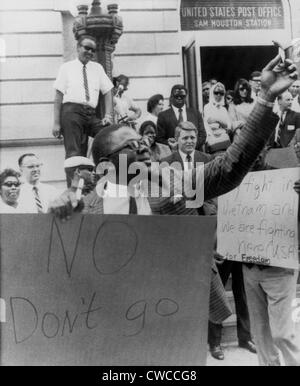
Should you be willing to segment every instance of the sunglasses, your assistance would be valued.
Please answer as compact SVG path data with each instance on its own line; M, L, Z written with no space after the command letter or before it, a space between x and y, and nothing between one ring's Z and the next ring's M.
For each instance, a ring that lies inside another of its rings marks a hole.
M81 46L87 51L92 51L90 52L95 53L96 51L96 49L92 47L84 45Z
M248 89L244 86L238 88L240 89L238 90L243 91Z
M14 186L14 187L18 187L22 184L19 182L7 182L3 183L3 186L9 187L10 188Z
M226 94L224 92L220 91L216 91L215 90L214 95L219 95L223 96Z

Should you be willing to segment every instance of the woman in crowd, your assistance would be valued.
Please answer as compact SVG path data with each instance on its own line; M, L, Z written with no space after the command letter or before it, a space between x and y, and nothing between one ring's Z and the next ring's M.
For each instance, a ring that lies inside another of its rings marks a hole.
M141 125L140 129L140 133L142 137L147 137L150 143L150 155L151 161L159 161L164 158L170 155L171 153L169 146L159 143L156 142L157 130L155 123L153 121L149 120L150 121L146 121Z
M0 173L0 213L19 213L18 208L18 200L20 192L20 187L21 183L19 177L20 179L20 174L12 169L6 169Z
M204 121L207 134L206 150L210 153L213 153L226 150L230 144L230 140L228 134L231 128L231 123L228 112L225 107L225 102L224 98L225 94L225 86L219 82L211 87L210 92L209 103L204 106Z
M229 107L229 111L228 109L229 114L232 124L232 130L234 131L238 128L245 123L252 110L254 106L254 101L251 97L251 87L249 83L246 79L241 78L236 82L234 90L234 94L233 103Z
M157 122L157 119L160 112L163 111L164 107L164 99L163 95L159 94L155 94L148 99L147 104L147 114L144 118L143 121L153 121L156 126Z

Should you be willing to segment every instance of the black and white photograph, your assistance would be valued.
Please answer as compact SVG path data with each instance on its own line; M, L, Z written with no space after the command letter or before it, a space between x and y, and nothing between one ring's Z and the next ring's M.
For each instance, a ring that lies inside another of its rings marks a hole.
M0 0L0 366L91 366L97 369L97 380L103 382L122 382L200 381L199 367L262 366L300 366L300 257L299 253L300 139L300 0Z

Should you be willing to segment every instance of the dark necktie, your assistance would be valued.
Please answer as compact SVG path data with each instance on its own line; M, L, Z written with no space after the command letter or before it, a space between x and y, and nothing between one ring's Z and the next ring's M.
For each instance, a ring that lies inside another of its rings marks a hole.
M183 121L183 109L181 108L179 108L179 112L178 123L184 122Z
M188 169L192 169L192 158L190 154L187 154L186 159L186 160L188 163Z
M88 102L90 99L88 84L87 74L86 69L86 65L83 65L83 78L85 93L86 102Z
M39 213L43 213L43 209L41 201L39 195L38 189L35 185L33 188L33 189L35 200L36 205L38 212Z
M130 196L129 207L129 214L137 214L137 206L135 197Z

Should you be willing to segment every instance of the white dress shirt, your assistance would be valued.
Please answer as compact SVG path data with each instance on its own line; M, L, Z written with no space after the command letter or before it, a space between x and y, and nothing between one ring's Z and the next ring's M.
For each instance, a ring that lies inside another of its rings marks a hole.
M279 120L275 130L275 140L273 141L277 142L279 138L279 132L281 123L284 122L286 115L287 111L284 111L283 113L279 110L277 113L280 119Z
M107 182L105 189L99 184L96 187L96 191L99 196L103 198L103 204L104 214L129 214L130 202L130 195L127 186L115 184ZM142 215L150 215L152 214L148 199L138 186L135 186L135 198L137 209L137 214Z
M64 63L59 70L58 76L54 84L55 89L63 93L63 103L69 102L83 104L87 104L96 109L100 90L104 95L113 88L113 84L105 72L101 64L90 60L86 65L86 70L88 85L90 100L86 103L86 98L83 77L83 65L79 59L75 59L75 60Z
M189 162L187 160L187 154L182 152L183 151L179 150L179 153L183 162L184 167L184 171L188 171L189 169L189 164L188 166ZM190 152L191 159L190 164L191 162L191 168L193 168L194 162L194 158L195 152L194 150L191 154Z
M34 186L37 186L39 198L43 209L43 214L48 212L49 203L54 199L58 197L60 193L57 189L47 184L41 183L39 181L37 185L33 185L26 182L21 185L19 198L18 203L18 209L28 213L38 213L38 211L35 199L35 194L33 190Z
M186 106L185 104L182 108L182 112L183 120L185 123L187 120ZM176 116L177 120L179 120L179 108L178 108L173 105L171 105L172 108Z

